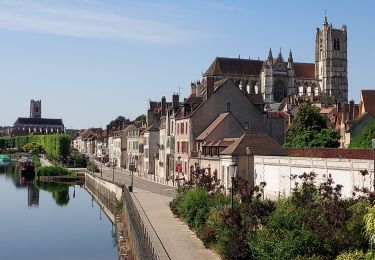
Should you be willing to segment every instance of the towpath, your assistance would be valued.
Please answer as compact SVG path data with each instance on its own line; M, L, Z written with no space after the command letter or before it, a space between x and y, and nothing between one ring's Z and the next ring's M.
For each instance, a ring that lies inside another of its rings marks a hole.
M138 177L135 174L133 185L133 192L136 198L142 207L163 244L171 259L188 259L201 260L220 259L220 257L212 251L205 247L200 239L190 230L186 224L174 216L170 210L169 203L176 195L176 189L173 187L160 184ZM129 186L131 181L131 176L125 172L114 170L111 168L103 167L103 173L94 173L98 176L102 176L105 179L112 180L114 175L115 181Z

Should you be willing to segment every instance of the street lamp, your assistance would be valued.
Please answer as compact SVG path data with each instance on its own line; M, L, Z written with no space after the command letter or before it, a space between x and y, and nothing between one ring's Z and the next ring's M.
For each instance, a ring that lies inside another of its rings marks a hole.
M178 168L177 175L178 173L177 177L178 175L178 180L176 181L178 181L177 185L178 183L178 189L180 186L180 176L181 162L182 164L181 160L181 156L178 156L177 158L177 162L176 160Z
M101 167L101 176L102 178L103 169L102 171L103 159L103 155L101 155L100 159L101 157L101 165L100 163Z
M237 166L236 162L232 161L229 165L230 170L231 182L231 205L232 211L233 213L234 197L234 185L236 176Z
M113 158L112 161L112 168L113 172L112 170L113 174L113 183L114 181L114 170L115 158Z
M134 171L135 169L134 158L131 158L131 163L129 164L129 168L131 172L131 185L129 187L129 192L133 192L133 181Z
M246 149L247 161L247 176L250 180L249 176L250 178L249 173L249 167L250 169L249 164L249 157L251 153L251 150L249 146L244 149Z
M374 168L373 172L374 180L373 187L374 185L374 192L375 190L375 138L373 139L372 140L372 145L374 157Z

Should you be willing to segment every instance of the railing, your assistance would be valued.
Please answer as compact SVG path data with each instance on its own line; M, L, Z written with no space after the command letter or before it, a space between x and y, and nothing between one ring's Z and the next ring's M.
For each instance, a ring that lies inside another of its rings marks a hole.
M129 234L136 259L171 259L162 242L157 234L155 230L136 197L132 197L127 187L124 187L123 192L123 198Z

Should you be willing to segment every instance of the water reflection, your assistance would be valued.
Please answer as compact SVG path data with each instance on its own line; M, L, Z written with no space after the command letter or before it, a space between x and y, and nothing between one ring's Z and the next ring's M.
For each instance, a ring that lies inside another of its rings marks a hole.
M52 197L57 205L61 207L67 206L70 200L69 189L72 185L74 189L72 197L75 198L75 183L53 183L36 181L33 177L25 177L20 174L19 168L18 164L12 164L8 163L6 164L2 163L0 166L0 174L4 174L7 179L11 179L12 182L17 189L28 189L27 195L28 207L39 207L39 191L42 190L46 191L52 194Z

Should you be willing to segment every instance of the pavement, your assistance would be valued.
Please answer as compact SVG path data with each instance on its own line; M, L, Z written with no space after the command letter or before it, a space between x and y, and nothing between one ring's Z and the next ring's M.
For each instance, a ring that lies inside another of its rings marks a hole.
M189 229L187 225L178 218L174 217L169 207L169 202L177 195L176 188L170 186L164 185L141 178L134 175L133 182L133 193L134 195L141 205L169 255L173 259L188 259L201 260L220 259L220 257L211 250L206 248L200 239ZM113 176L116 181L129 186L131 182L131 176L125 172L106 167L103 167L103 173L94 173L98 176L102 176L104 179L113 180Z

